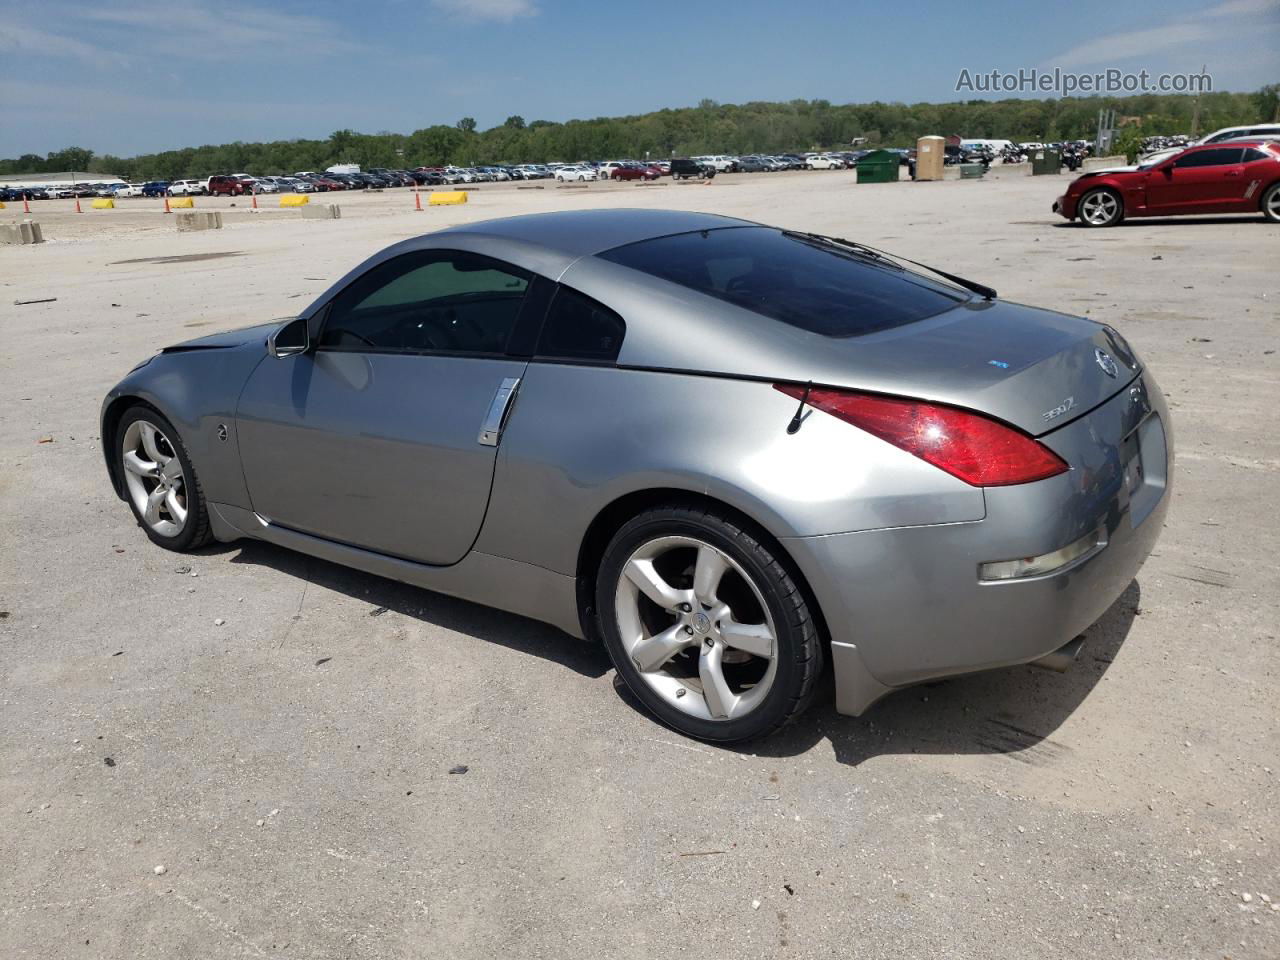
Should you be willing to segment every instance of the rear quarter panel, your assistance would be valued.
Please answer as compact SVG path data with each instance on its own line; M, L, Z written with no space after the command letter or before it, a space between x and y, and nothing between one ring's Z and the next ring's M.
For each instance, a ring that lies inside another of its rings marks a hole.
M618 498L644 490L669 489L707 495L744 512L776 537L817 535L894 526L977 520L984 516L983 492L880 440L820 412L809 410L798 433L785 432L798 404L765 382L665 372L534 362L529 365L502 442L489 511L476 550L534 563L564 574L575 574L581 538L597 514Z

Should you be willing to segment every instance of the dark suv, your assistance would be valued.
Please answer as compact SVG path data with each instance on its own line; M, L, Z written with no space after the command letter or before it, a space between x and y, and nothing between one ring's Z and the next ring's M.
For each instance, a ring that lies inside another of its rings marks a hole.
M228 175L216 175L209 178L207 184L207 192L214 196L220 195L237 196L244 194L244 184L236 178Z
M670 161L670 174L674 180L694 178L713 178L717 172L714 166L700 164L691 158L675 158Z

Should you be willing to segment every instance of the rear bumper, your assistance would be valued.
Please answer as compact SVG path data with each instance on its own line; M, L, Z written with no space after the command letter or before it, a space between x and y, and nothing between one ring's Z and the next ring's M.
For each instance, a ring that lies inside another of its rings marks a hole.
M1069 473L1033 484L984 490L988 515L981 521L873 530L783 541L812 586L830 631L839 712L856 716L893 689L936 678L1035 661L1053 652L1092 625L1127 588L1156 543L1167 510L1172 446L1164 400L1148 377L1141 376L1107 403L1042 439L1073 466ZM980 580L980 564L1050 553L1096 530L1105 536L1106 546L1046 575L1001 581ZM1143 435L1141 474L1126 458L1122 438Z

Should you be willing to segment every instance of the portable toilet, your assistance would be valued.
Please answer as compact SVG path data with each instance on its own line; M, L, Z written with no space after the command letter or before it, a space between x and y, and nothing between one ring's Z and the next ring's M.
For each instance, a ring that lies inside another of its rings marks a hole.
M945 156L945 138L938 136L924 136L917 141L917 150L915 179L919 181L942 180Z

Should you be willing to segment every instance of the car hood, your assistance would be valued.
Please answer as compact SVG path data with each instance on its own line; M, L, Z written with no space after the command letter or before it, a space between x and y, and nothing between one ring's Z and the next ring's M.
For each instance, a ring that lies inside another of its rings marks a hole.
M1081 175L1078 179L1083 179L1112 174L1134 172L1139 169L1138 165L1124 165L1089 171Z
M208 335L165 347L161 352L168 353L215 349L228 349L240 346L253 341L259 341L265 345L266 338L288 318L283 318L264 323Z

